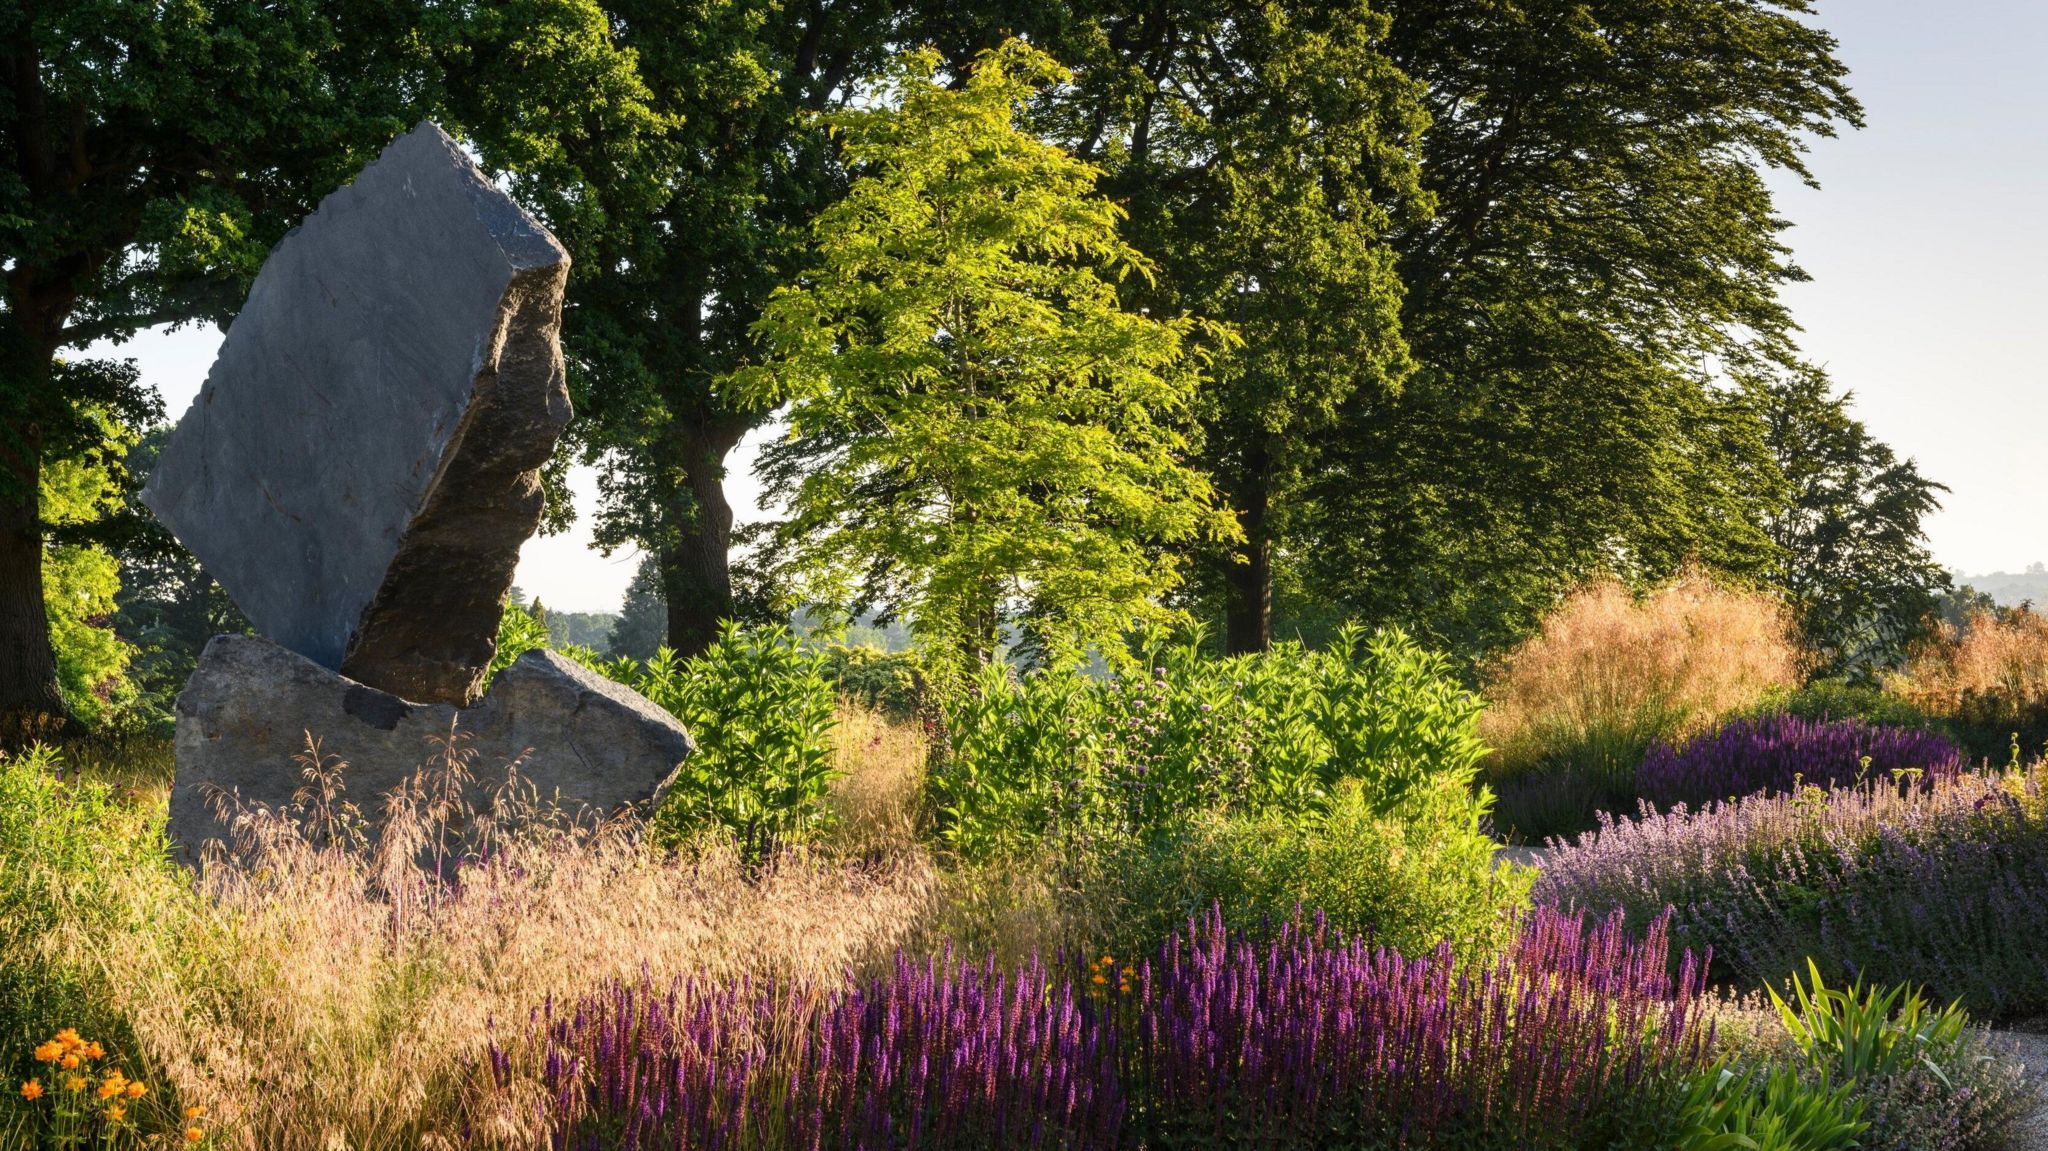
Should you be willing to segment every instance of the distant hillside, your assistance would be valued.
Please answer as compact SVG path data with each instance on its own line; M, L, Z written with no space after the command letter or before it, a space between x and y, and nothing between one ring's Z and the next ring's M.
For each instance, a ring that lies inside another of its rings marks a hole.
M2037 562L2029 565L2025 571L2016 573L1998 572L1974 575L1957 574L1954 579L1957 586L1969 586L1992 597L2001 606L2016 606L2023 602L2030 602L2039 607L2048 607L2048 565Z

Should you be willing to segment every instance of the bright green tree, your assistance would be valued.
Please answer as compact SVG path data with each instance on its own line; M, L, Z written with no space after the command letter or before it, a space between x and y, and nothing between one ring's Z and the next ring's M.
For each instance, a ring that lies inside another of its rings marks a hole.
M1024 102L1066 75L1048 56L1016 40L980 56L958 85L941 82L936 51L903 55L878 105L830 117L857 178L846 196L817 219L815 270L771 299L760 327L777 359L745 379L757 391L790 399L788 439L764 453L763 476L792 510L770 546L801 598L856 610L876 606L907 616L952 676L993 657L1009 623L1046 658L1064 659L1094 642L1111 643L1138 619L1162 615L1157 599L1179 580L1177 547L1229 536L1232 521L1213 506L1209 484L1187 464L1186 422L1203 341L1223 342L1222 333L1186 318L1154 319L1119 304L1118 282L1150 275L1150 265L1119 236L1120 208L1096 193L1097 170L1018 126Z

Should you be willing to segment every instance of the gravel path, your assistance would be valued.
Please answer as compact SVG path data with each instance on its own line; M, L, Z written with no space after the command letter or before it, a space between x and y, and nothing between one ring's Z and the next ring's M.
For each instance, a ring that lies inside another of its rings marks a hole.
M2048 1091L2048 1034L2011 1031L1997 1032L2000 1038L2011 1043L2026 1066L2030 1078L2038 1090ZM2048 1151L2048 1098L2021 1124L2013 1145L2013 1151Z

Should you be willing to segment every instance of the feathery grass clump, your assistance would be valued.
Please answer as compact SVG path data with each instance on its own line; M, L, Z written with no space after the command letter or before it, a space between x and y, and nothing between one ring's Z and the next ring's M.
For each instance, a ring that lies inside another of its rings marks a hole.
M1798 661L1790 618L1781 605L1766 595L1729 589L1703 575L1689 574L1642 597L1613 580L1596 581L1571 595L1545 619L1540 632L1509 653L1487 676L1480 736L1494 749L1486 773L1497 794L1496 821L1530 839L1592 827L1595 812L1634 810L1636 769L1653 742L1687 737L1794 684Z

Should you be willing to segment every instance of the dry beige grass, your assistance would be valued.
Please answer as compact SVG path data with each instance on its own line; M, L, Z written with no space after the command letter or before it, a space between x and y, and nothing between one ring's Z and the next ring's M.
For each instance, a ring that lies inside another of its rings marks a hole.
M1889 680L1887 688L1932 714L1952 714L1967 696L1994 697L2022 707L2048 698L2048 616L2023 609L2002 613L1978 612L1961 631L1945 624L1938 638L1916 651L1904 669Z
M416 823L388 834L375 854L346 849L347 835L324 835L318 809L290 822L268 813L245 813L239 861L213 860L169 937L79 940L105 958L118 1002L156 1074L168 1078L182 1099L208 1107L232 1146L264 1151L411 1148L451 1145L465 1124L494 1146L534 1146L540 1137L518 1095L486 1089L477 1073L495 1036L519 1036L542 1005L575 1000L614 978L697 976L715 980L768 974L827 987L900 945L924 916L935 886L929 866L915 854L845 865L823 857L789 857L754 873L719 846L666 858L640 847L628 826L577 827L505 804L483 861L465 867L458 885L441 882L415 849L438 835L432 773L398 816Z
M1769 596L1730 589L1695 572L1641 597L1612 580L1597 581L1568 596L1545 620L1539 633L1512 651L1487 676L1481 735L1496 750L1492 766L1496 780L1538 771L1576 771L1595 781L1629 777L1650 740L1686 735L1795 682L1798 660L1789 614Z
M142 892L159 929L80 926L70 945L94 957L151 1076L182 1102L205 1106L226 1147L258 1151L376 1151L459 1146L466 1130L484 1147L537 1147L535 1083L518 1075L509 1090L489 1083L483 1071L493 1041L518 1052L545 1004L571 1004L613 980L776 976L782 985L827 989L903 947L1020 956L1057 947L1071 931L1053 891L1028 870L941 878L917 842L926 751L922 731L852 707L839 717L833 829L817 850L752 869L716 842L670 857L646 849L631 824L583 825L535 808L515 783L483 812L461 806L455 784L474 767L458 739L443 745L405 792L377 800L391 821L376 851L365 850L345 791L346 767L309 750L297 811L240 811L237 854L211 859L192 888L158 884ZM461 849L481 855L460 867L459 882L443 882L433 862ZM443 835L466 828L467 848Z
M825 843L831 850L848 857L896 857L917 854L922 795L929 744L917 724L894 722L877 711L855 703L841 703L834 732L834 768L838 775L832 784L831 801L834 818Z

